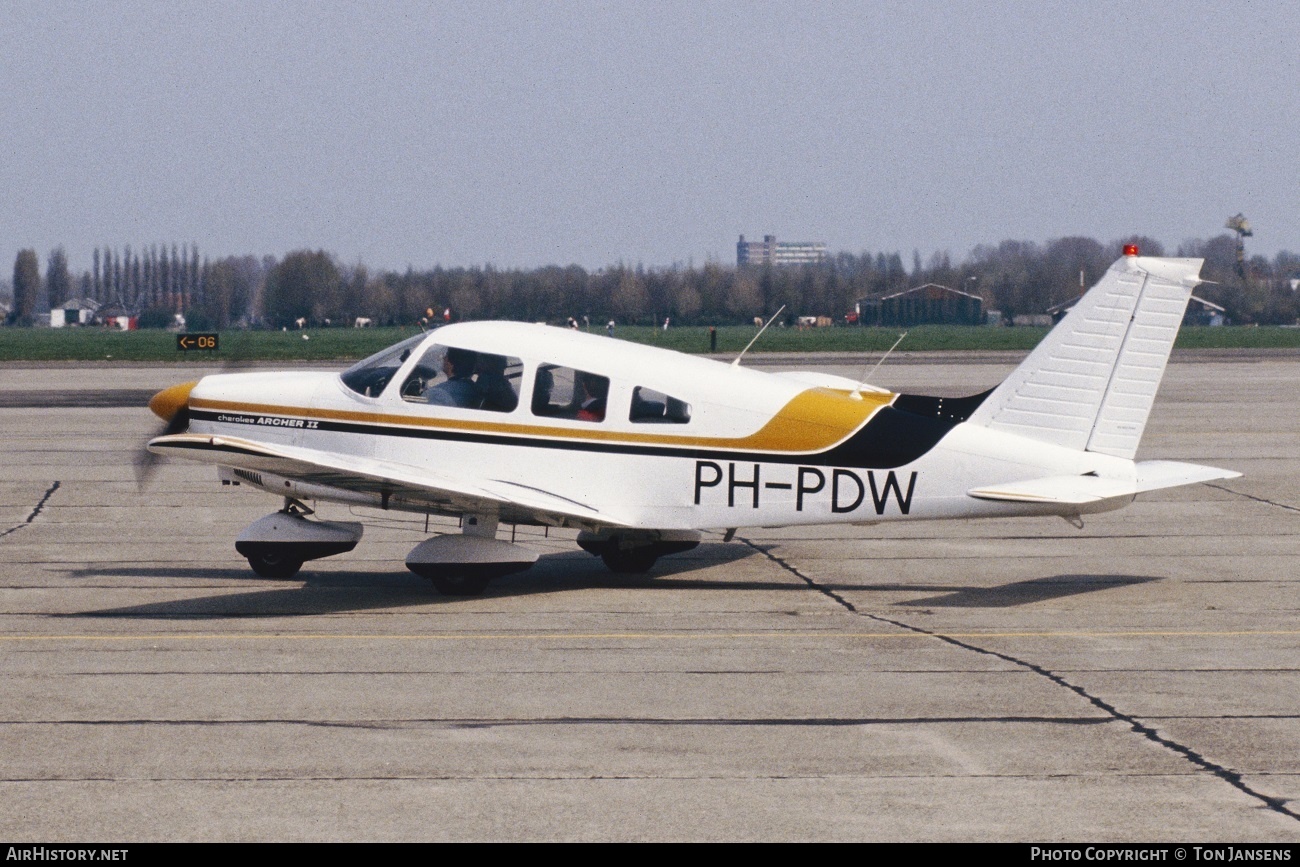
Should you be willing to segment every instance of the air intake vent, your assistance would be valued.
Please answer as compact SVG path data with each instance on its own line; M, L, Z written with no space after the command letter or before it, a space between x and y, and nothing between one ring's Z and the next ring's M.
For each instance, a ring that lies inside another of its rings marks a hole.
M233 469L235 475L257 486L263 486L262 478L260 473L242 469Z

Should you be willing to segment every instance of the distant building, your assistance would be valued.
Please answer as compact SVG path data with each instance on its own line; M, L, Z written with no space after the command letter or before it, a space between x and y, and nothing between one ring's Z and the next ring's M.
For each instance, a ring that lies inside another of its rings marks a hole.
M778 266L816 264L827 259L827 244L820 242L777 242L775 235L765 235L762 242L747 242L744 235L740 235L737 247L737 265L767 265Z
M936 284L927 284L902 291L863 298L857 304L858 323L865 326L910 326L922 324L955 324L978 325L984 324L983 300L980 296Z
M63 327L71 325L87 325L93 322L100 307L98 303L91 299L85 298L75 298L67 300L61 307L50 309L50 327Z
M95 318L100 324L126 331L138 329L138 319L120 304L113 303L102 306L96 313Z

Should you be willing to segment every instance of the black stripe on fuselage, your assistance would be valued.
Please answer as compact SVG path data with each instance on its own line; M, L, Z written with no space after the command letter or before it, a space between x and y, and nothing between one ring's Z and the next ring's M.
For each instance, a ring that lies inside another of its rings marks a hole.
M370 436L379 436L595 453L763 462L870 469L892 469L913 462L928 452L954 427L970 415L987 393L954 400L937 412L934 398L914 397L907 404L918 412L886 406L877 411L865 426L841 443L817 453L786 453L693 446L652 445L476 432L321 419L314 430ZM214 422L231 412L192 409L191 419ZM245 416L280 415L249 410L233 413ZM899 402L911 396L902 395Z

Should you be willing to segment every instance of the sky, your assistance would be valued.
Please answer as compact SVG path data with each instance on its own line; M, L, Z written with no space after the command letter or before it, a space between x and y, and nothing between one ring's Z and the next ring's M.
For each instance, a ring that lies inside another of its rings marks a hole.
M734 263L736 237L823 241L834 251L947 252L958 262L977 244L1083 235L1106 242L1136 233L1157 238L1172 251L1182 240L1219 235L1227 217L1242 211L1255 228L1247 254L1300 251L1300 5L1293 2L815 2L405 2L71 2L7 0L0 13L0 267L6 279L18 249L64 247L74 273L89 269L93 248L194 243L208 257L321 249L372 269L491 266Z

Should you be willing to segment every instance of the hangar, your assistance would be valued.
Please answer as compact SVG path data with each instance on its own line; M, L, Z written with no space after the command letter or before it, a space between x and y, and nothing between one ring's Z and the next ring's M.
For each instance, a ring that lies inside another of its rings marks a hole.
M870 326L910 326L924 324L949 324L984 325L983 299L978 295L931 283L898 292L869 296L859 300L856 306L859 324Z

